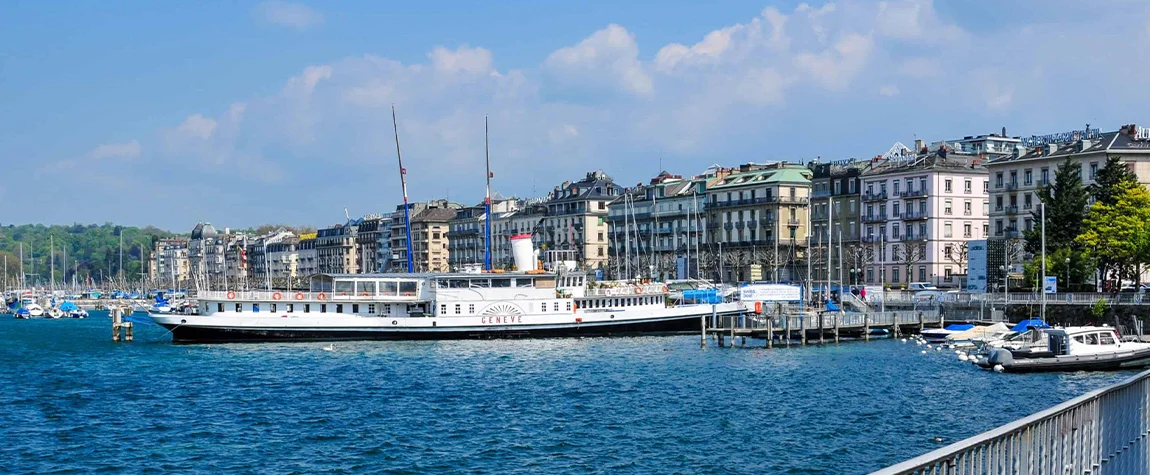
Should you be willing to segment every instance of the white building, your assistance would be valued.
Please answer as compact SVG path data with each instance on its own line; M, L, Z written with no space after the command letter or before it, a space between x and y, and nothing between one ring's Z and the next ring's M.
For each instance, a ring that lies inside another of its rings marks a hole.
M936 150L894 158L878 159L862 176L862 202L860 220L863 224L862 243L874 247L870 265L865 265L866 283L886 282L896 288L911 282L932 282L941 287L950 287L960 284L952 275L965 273L964 242L986 238L988 231L988 173L978 155L954 153L944 146Z

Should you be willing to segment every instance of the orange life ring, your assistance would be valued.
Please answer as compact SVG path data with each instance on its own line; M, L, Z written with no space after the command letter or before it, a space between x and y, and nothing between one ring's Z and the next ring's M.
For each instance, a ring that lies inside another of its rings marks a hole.
M643 293L643 290L641 286L637 285L634 288L636 294L638 295Z
M304 295L302 292L297 292L295 295L295 300L303 300L305 296Z
M321 292L317 295L317 299L323 301L324 299L325 301L327 297L325 293Z
M282 294L279 292L275 292L274 294L273 292L272 299L276 301L283 299L282 298Z
M235 299L236 297L236 293L233 291L229 291L227 294L227 298L230 299Z

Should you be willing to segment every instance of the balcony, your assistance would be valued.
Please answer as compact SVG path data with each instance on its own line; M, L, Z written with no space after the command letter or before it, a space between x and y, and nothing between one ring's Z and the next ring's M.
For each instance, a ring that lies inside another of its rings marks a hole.
M1018 183L1016 181L1007 183L1005 187L1007 191L1014 191L1018 189L1019 188Z
M768 203L791 204L805 204L809 201L807 197L783 196L779 196L777 197L770 197L766 198Z
M788 219L787 225L791 227L796 227L800 225L800 220L797 218L792 218Z
M745 240L737 241L723 242L723 247L744 247L767 246L775 244L773 240L761 239L763 240Z
M865 243L878 243L880 240L879 236L871 235L867 236L861 237L861 241Z
M813 213L811 216L811 220L814 221L824 221L829 219L828 215L823 213Z
M1024 237L1021 231L1015 228L1008 228L1004 230L1004 234L1006 238L1015 239Z
M735 223L735 227L738 229L744 229L746 226L745 222L740 221Z
M770 202L771 198L769 197L756 197L758 198L744 199L736 199L725 201L718 201L707 203L708 207L717 209L720 208L724 208L742 206L749 206L759 204L765 204Z
M909 211L909 210L903 214L902 219L905 221L912 221L927 220L928 218L927 213L919 211Z
M907 190L900 193L901 197L906 199L919 198L924 198L928 197L928 191L925 189L920 189L916 190Z
M816 191L812 193L811 198L814 199L823 199L827 198L831 196L831 192L829 190L827 191Z
M733 229L733 223L725 223L723 226L724 229L729 230Z
M1018 206L1016 205L1012 205L1010 206L1006 206L1005 209L1006 214L1011 215L1018 214L1019 210Z
M753 228L757 227L758 223L758 221L753 219L747 221L747 226L751 228Z
M881 201L887 199L887 194L884 190L883 192L877 192L879 193L868 192L864 193L862 198L864 202L871 201Z
M887 220L887 216L884 214L880 215L867 215L863 217L863 221L867 223L874 223L883 222Z

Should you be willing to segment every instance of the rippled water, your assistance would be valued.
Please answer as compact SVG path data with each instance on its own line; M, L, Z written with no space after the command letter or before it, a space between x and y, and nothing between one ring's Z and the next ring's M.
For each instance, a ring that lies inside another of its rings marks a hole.
M0 325L0 473L164 470L295 473L338 472L426 473L430 472L567 473L858 473L876 469L939 447L938 436L950 443L1132 375L1128 372L1033 375L992 374L958 362L952 351L919 355L919 347L888 341L783 349L699 349L698 336L487 341L337 343L333 352L318 344L173 345L158 326L137 327L136 342L113 344L108 319L18 321L4 315Z

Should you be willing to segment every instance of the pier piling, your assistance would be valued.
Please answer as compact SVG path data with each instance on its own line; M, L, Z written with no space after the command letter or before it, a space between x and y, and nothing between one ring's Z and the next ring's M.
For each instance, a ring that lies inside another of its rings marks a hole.
M864 341L869 341L870 331L870 316L865 313L863 317L864 323L864 332L863 330L864 337Z
M818 319L819 343L821 345L825 344L824 320L824 313L820 313Z
M773 325L773 318L767 316L767 323L766 346L768 349L773 348L773 338L774 334Z
M839 314L835 314L834 319L834 340L837 345L840 342L839 337L840 339L839 327L840 325L841 313Z

